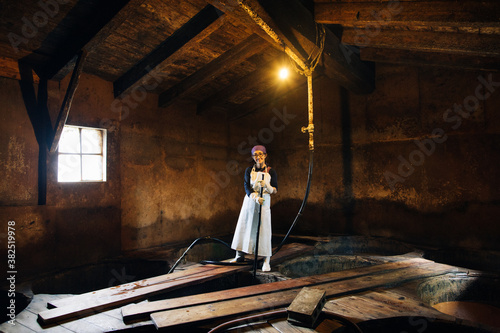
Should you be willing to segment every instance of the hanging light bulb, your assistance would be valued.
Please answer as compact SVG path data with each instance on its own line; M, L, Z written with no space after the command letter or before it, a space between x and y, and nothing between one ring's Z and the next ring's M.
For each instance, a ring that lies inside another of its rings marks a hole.
M283 80L288 78L289 74L289 69L286 67L282 67L279 72L279 78Z

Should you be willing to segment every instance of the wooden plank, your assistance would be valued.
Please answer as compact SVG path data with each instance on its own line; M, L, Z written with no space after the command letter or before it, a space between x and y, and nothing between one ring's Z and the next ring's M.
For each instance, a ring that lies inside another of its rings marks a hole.
M70 110L74 96L78 86L80 77L87 54L87 51L83 50L78 54L78 58L69 83L67 89L62 105L55 124L55 128L52 136L50 142L48 142L48 146L51 153L55 152L58 146L62 132L66 123Z
M69 297L55 300L48 302L48 307L59 307L70 306L75 303L90 298L108 297L117 293L123 293L137 289L137 288L151 286L171 281L176 281L207 273L207 272L216 268L215 266L202 266L198 265L183 272L179 271L150 278L132 282L116 286Z
M220 75L236 65L247 59L253 55L262 51L267 47L267 43L257 35L253 34L231 49L227 51L217 58L171 88L160 94L159 99L159 107L166 107L172 103L174 99L182 97L188 94L198 88L206 84L215 77Z
M106 39L110 36L126 21L131 18L135 16L138 9L146 0L129 0L119 12L100 29L90 41L81 48L86 50L89 54L102 44ZM74 68L74 64L70 61L57 72L53 77L54 80L61 80Z
M183 326L203 323L211 320L246 314L267 309L274 309L287 306L291 303L301 289L293 289L280 292L248 297L204 305L189 306L182 308L168 311L158 312L151 314L151 318L158 329L178 327ZM371 275L359 277L352 279L316 285L315 288L320 289L325 291L328 298L336 297L350 293L355 293L378 287L392 287L413 280L421 278L440 275L458 270L451 266L433 263L417 266L375 275Z
M210 5L208 5L171 35L147 56L114 82L114 96L118 97L143 77L177 51L184 47L187 43L208 28L211 33L213 30L212 25L217 28L222 22L221 18L224 13ZM206 37L205 33L202 37Z
M430 52L411 50L389 49L367 47L360 50L360 58L366 61L372 61L380 63L386 63L416 66L434 66L454 68L461 68L474 70L495 71L500 70L500 56L482 56L461 54L443 53Z
M202 276L208 274L213 270L221 268L221 266L211 265L202 265L196 264L183 271L178 270L170 274L166 274L116 286L69 297L67 297L48 302L48 307L57 307L70 306L77 302L83 301L89 298L93 298L108 297L118 293L122 294L126 292L134 290L141 287L145 287L159 284L167 282L184 281L197 276ZM271 257L271 264L275 265L280 263L295 256L306 254L314 250L314 247L303 244L295 243L285 245L277 254ZM249 267L243 266L226 266L230 269L243 270L249 269Z
M257 87L261 85L265 82L271 80L274 74L271 68L272 67L268 65L254 71L242 78L234 82L230 85L225 87L218 92L207 98L201 102L197 106L197 115L202 114L218 105L222 102L229 100L236 95L241 93L242 90L252 89L252 87Z
M293 301L287 309L289 321L295 323L312 328L313 328L322 310L325 303L326 303L325 292L316 288L304 287Z
M372 291L357 295L352 295L332 300L326 303L324 310L339 313L357 322L374 319L379 319L400 316L420 316L450 320L451 316L441 313L429 306L424 305L421 300L415 297L408 297L407 293L401 292L397 288L389 290Z
M392 2L394 3L366 1L352 3L344 2L321 2L315 1L314 12L315 21L324 24L339 24L345 27L364 27L368 25L379 25L402 26L419 26L434 27L438 26L457 27L469 26L480 27L499 26L498 17L500 10L500 2L494 0L480 1L463 1L430 1Z
M222 267L208 270L203 274L194 274L190 276L151 284L144 284L136 283L131 289L129 283L125 291L118 287L110 292L106 293L102 292L96 297L90 296L78 298L78 296L70 298L72 304L68 304L69 300L64 300L64 306L55 308L41 312L38 316L41 323L45 325L69 320L74 318L83 317L95 313L140 300L169 291L218 278L240 271L250 269L246 266L238 267ZM78 301L73 301L76 297Z
M267 90L261 94L252 98L241 104L233 105L229 114L229 120L232 121L237 120L246 116L258 109L270 104L274 101L284 97L288 94L294 93L301 89L307 89L307 82L304 77L300 77L296 80L292 81L286 86L281 86L277 85L272 88ZM325 74L319 71L315 71L313 74L313 82ZM281 94L278 94L277 91L281 91Z
M430 261L423 259L412 259L402 261L336 272L332 272L320 275L287 280L264 284L237 288L227 290L163 300L130 305L122 308L122 316L125 321L131 321L146 318L151 313L179 308L183 307L187 304L196 305L211 303L227 300L270 293L330 282L384 272L390 270L402 269L420 264L428 263Z
M13 79L17 80L21 80L21 75L19 69L18 61L12 58L0 57L0 77L4 77ZM32 78L33 76L33 83L38 84L39 82L39 78L33 70Z
M232 274L250 269L250 265L242 266L225 266L207 265L205 266L198 266L188 270L164 275L87 293L51 302L49 305L56 308L39 313L39 320L45 325L57 322L64 321L78 317L83 317L93 313L100 312L122 305L142 300L148 297L191 285L201 283ZM298 255L313 249L313 246L289 244L287 248L279 252L274 257L274 264L294 255Z
M113 0L107 1L90 3L84 2L79 2L75 5L64 19L59 23L58 27L70 27L64 29L64 34L61 36L53 36L57 29L54 29L46 38L54 38L58 41L57 45L59 46L57 52L53 53L50 61L40 64L35 64L34 68L40 75L50 79L78 53L82 49L97 35L99 31L105 27L112 19L130 0ZM74 24L78 19L80 24ZM87 15L87 17L81 17L81 15Z
M500 57L500 44L498 35L458 33L418 31L407 31L401 30L381 29L378 34L368 34L365 30L345 28L343 33L342 40L344 44L360 46L360 48L371 47L411 50L430 52L440 52L469 55L488 56Z

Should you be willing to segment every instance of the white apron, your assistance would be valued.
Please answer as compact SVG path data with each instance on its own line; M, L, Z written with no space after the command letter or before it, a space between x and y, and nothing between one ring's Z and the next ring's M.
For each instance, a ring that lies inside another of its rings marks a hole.
M231 247L235 250L240 251L250 254L254 254L259 212L258 210L260 205L256 203L253 199L245 195L240 213ZM272 246L271 239L272 235L271 224L271 210L270 212L271 195L264 191L263 197L265 201L261 207L261 221L259 239L258 255L263 256L272 256ZM265 182L270 182L270 173L256 172L252 170L250 177L251 186L253 187L257 180L261 180L263 174Z

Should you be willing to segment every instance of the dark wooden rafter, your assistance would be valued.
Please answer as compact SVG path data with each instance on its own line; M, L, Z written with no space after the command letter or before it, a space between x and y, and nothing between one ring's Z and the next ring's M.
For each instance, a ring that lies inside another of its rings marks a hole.
M31 64L26 62L21 59L18 63L19 71L21 79L19 82L24 103L39 147L38 152L38 205L46 205L47 183L47 138L52 131L52 127L47 103L48 99L48 81L42 77L37 84L38 90L39 91L35 92L34 72Z
M327 24L338 24L348 27L363 27L370 24L398 26L423 26L427 28L436 27L453 27L463 29L470 27L500 27L498 16L500 9L500 4L497 0L475 1L468 0L454 1L419 1L389 2L388 0L374 1L342 2L327 0L315 0L314 14L316 22Z
M269 21L267 25L279 27L276 32L282 40L292 45L308 65L310 65L310 55L318 50L317 40L318 36L318 28L313 16L299 1L294 0L290 1L278 0L260 3L258 0L239 0L253 8L257 8L257 12L264 12L268 14L262 17ZM371 67L361 61L356 54L349 54L342 48L344 47L336 36L327 29L325 33L324 50L322 57L322 65L326 75L348 89L356 93L368 93L374 90L374 73Z
M263 50L268 47L268 43L258 36L253 34L231 49L227 51L188 77L159 95L159 107L165 107L171 104L176 98L180 98L201 87L214 78L225 72L234 66L239 64L253 55Z
M194 40L198 40L205 37L219 27L222 22L221 17L225 14L209 4L207 6L171 35L153 51L114 82L114 96L118 97L134 85L140 80L153 70L159 71L158 66L170 56Z
M415 66L434 66L454 68L460 68L472 70L500 71L500 58L493 56L475 56L460 54L450 54L410 50L388 49L367 47L360 49L360 56L363 60L381 63L388 63Z
M50 60L40 63L34 63L34 68L38 75L50 79L54 77L80 50L85 49L88 51L93 47L99 43L121 23L123 19L132 13L135 7L133 5L125 11L116 22L111 20L132 0L112 0L95 2L90 4L83 1L77 3L68 14L60 23L59 26L68 26L73 27L70 31L66 33L64 38L58 37L59 29L54 29L47 37L39 51L43 51L44 43L48 43L52 40L57 41L58 48L58 52L50 57ZM75 25L74 20L84 14L86 18L85 24L81 23ZM103 33L92 43L92 39L97 36L102 29ZM132 3L135 5L141 4L144 0L139 0ZM25 60L30 62L30 56L27 56Z
M0 57L0 77L4 77L13 79L17 80L21 80L21 74L19 68L18 62L14 59L5 57ZM33 72L32 79L34 83L39 83L39 77L35 74L37 73Z
M127 20L132 18L136 12L137 8L141 6L146 0L129 0L120 10L117 14L110 19L90 40L90 41L81 48L89 53L90 53L99 46L120 26ZM75 65L78 56L75 56L61 68L58 71L53 77L54 80L60 80L72 71Z
M346 28L343 34L342 41L347 44L352 45L356 45L362 48L369 47L387 48L420 51L436 52L500 57L500 42L498 35L486 34L453 33L445 32L415 31L388 29L381 29L379 34L367 34L365 30Z
M273 78L270 77L275 75L271 65L267 65L252 72L221 90L204 100L197 105L197 114L199 115L215 107L219 106L222 102L226 101L239 94L244 90L250 89L258 86Z
M347 1L315 0L315 20L321 23L343 25L342 43L358 47L362 59L367 61L386 62L415 65L432 65L449 67L451 66L472 69L497 70L500 56L500 22L497 17L500 10L500 2L495 0L477 1L470 0L452 1L423 1L419 0L399 2L365 0L356 2Z
M296 80L291 83L286 89L280 89L279 84L277 84L272 88L268 89L263 93L253 98L252 98L241 104L233 104L231 112L229 112L229 120L232 121L240 119L252 113L256 110L270 104L274 101L282 97L299 89L303 89L307 86L307 82L305 77L300 77L303 79ZM313 72L313 81L320 77L324 75L323 72L318 70Z
M78 54L78 58L64 98L62 105L55 124L55 128L48 144L51 153L55 152L58 146L60 138L70 110L75 93L79 83L80 76L87 53L84 49Z

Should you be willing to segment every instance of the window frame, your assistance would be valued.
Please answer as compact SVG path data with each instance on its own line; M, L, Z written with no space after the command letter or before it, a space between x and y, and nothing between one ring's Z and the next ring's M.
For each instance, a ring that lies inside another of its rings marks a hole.
M86 126L74 125L69 125L67 124L63 127L70 127L78 129L79 140L80 148L78 153L59 152L60 143L57 150L57 173L56 175L57 183L61 184L70 183L103 183L107 182L107 129L103 128L90 127ZM59 179L59 167L60 169L59 161L61 155L68 156L72 155L74 156L78 156L80 160L80 180L71 180L67 181ZM83 177L84 170L83 161L83 156L98 156L102 158L102 179L98 180L84 180ZM101 132L101 136L102 140L101 145L101 154L93 153L83 153L82 129L92 130L96 130Z

